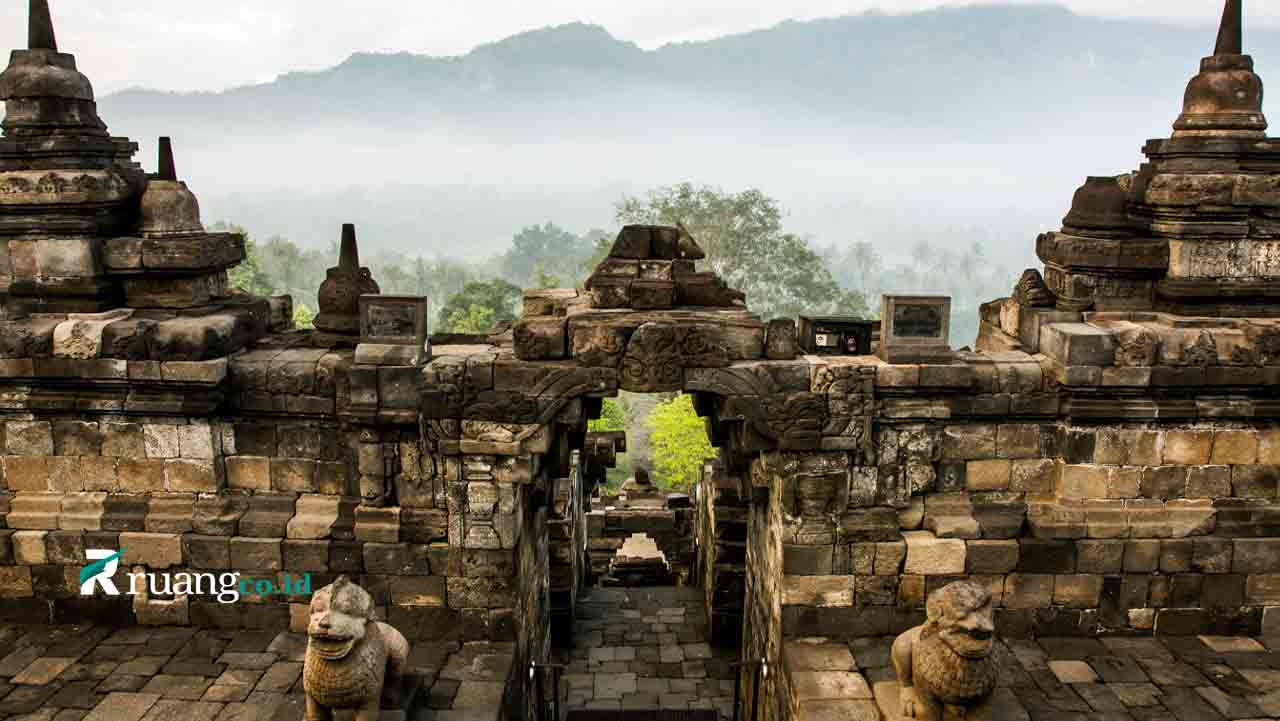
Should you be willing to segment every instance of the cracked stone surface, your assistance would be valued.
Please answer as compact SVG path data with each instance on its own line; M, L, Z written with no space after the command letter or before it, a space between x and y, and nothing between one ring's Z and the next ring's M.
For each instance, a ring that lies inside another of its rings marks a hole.
M670 710L715 709L723 719L732 719L733 671L730 665L736 660L736 649L714 649L709 644L700 588L648 587L644 588L596 588L579 600L572 648L556 650L557 661L566 665L560 687L562 711L585 709L659 709Z
M1273 721L1280 718L1280 638L1198 637L1043 638L1036 640L999 640L994 653L1001 672L994 717L1000 721ZM785 650L802 719L897 720L882 710L896 707L898 689L889 654L892 638L868 638L845 643L823 639L790 640ZM824 685L802 681L811 673L861 675L866 684L850 683L846 677ZM868 701L867 686L874 689L875 702Z
M302 721L304 707L301 674L306 637L301 634L251 630L229 631L175 627L138 627L114 629L91 625L0 625L0 721ZM443 721L464 708L468 721L492 721L499 718L502 694L512 661L511 644L415 643L408 665L424 679L416 708L400 718L415 721Z

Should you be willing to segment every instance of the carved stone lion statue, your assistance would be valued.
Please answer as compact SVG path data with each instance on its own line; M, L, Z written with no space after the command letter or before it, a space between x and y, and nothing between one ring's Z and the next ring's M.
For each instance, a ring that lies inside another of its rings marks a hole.
M968 581L958 581L934 592L927 600L927 623L901 634L892 645L892 659L901 689L901 718L919 721L987 721L991 716L991 695L997 686L997 670L991 655L994 644L994 631L992 599L988 589Z
M402 634L390 625L374 620L374 603L369 593L342 575L336 580L312 596L308 629L309 638L304 662L303 682L306 699L305 718L309 721L331 721L334 710L354 710L356 721L377 721L384 682L398 682L405 669L410 645Z

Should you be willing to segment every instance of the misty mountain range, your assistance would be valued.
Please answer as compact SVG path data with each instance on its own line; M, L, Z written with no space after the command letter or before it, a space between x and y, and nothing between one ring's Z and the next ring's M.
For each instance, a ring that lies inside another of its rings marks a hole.
M757 186L791 210L788 227L827 245L869 239L893 252L918 235L988 243L1002 256L1029 261L1036 232L1058 224L1083 176L1135 169L1144 139L1168 135L1187 82L1214 44L1213 12L1201 28L1077 16L1060 7L995 5L895 15L869 14L781 25L753 32L645 51L597 26L574 24L523 33L455 57L358 53L330 70L287 73L273 82L214 93L179 94L134 88L100 99L101 114L114 131L140 140L148 167L156 135L174 135L181 172L201 197L207 222L226 218L260 235L281 233L308 245L328 244L344 219L361 223L362 239L378 247L476 256L500 250L519 227L548 220L579 231L612 225L612 205L622 194L687 180L735 190ZM1265 81L1280 64L1280 31L1247 28L1246 45Z

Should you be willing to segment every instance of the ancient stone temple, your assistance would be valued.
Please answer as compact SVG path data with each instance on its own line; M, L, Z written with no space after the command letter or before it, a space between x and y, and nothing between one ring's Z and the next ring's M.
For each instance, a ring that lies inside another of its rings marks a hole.
M326 280L320 331L292 330L289 298L256 298L228 288L226 271L245 257L241 236L207 232L167 139L151 175L133 160L135 144L109 135L72 55L58 51L46 0L32 0L28 49L15 51L0 80L6 110L0 156L0 717L60 708L90 709L91 718L303 719L308 622L328 609L310 596L345 575L353 584L344 615L395 643L375 655L391 676L417 679L382 717L447 721L533 717L552 711L658 706L733 715L764 720L900 718L894 663L943 649L927 633L970 634L974 674L998 671L999 688L964 700L1004 718L1229 718L1280 717L1273 667L1280 612L1280 145L1265 136L1261 83L1242 44L1242 2L1228 0L1217 45L1190 83L1171 137L1146 143L1147 163L1134 173L1086 180L1060 229L1036 241L1043 268L1026 271L1008 297L985 305L976 351L946 351L949 303L938 298L891 297L878 355L803 355L791 319L760 319L744 296L696 265L704 253L682 227L628 226L581 289L528 289L521 318L507 334L432 337L430 354L371 351L363 312L378 286L359 263L354 226L343 230L342 254ZM699 587L665 602L647 591L590 588L591 489L622 447L586 430L618 391L690 393L719 455L709 460L690 509L666 502L679 548L656 539L672 573ZM318 626L310 640L335 661L351 639ZM926 707L946 684L927 679Z

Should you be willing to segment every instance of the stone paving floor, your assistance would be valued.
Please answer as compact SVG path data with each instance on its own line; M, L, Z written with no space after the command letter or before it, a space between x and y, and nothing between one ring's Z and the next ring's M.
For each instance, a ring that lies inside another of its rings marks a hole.
M733 679L737 650L710 647L700 588L646 587L640 588L595 588L579 599L572 648L556 650L557 662L567 664L561 686L562 712L578 709L662 709L667 710L716 709L724 720L732 717Z
M200 630L184 627L136 627L118 630L95 626L21 626L0 624L0 721L302 721L304 705L300 678L306 643L305 634L282 632ZM423 680L416 707L405 721L494 721L499 717L502 695L513 659L512 644L417 643L412 646L409 665Z
M997 692L996 721L1274 721L1280 718L1280 638L1202 637L1043 638L1038 640L1000 640L996 652L1001 686ZM800 700L806 721L873 721L894 716L877 712L873 694L880 709L896 708L896 680L889 657L891 638L861 640L846 644L805 640L789 642L786 649L795 692ZM846 671L855 671L863 679L834 678Z

